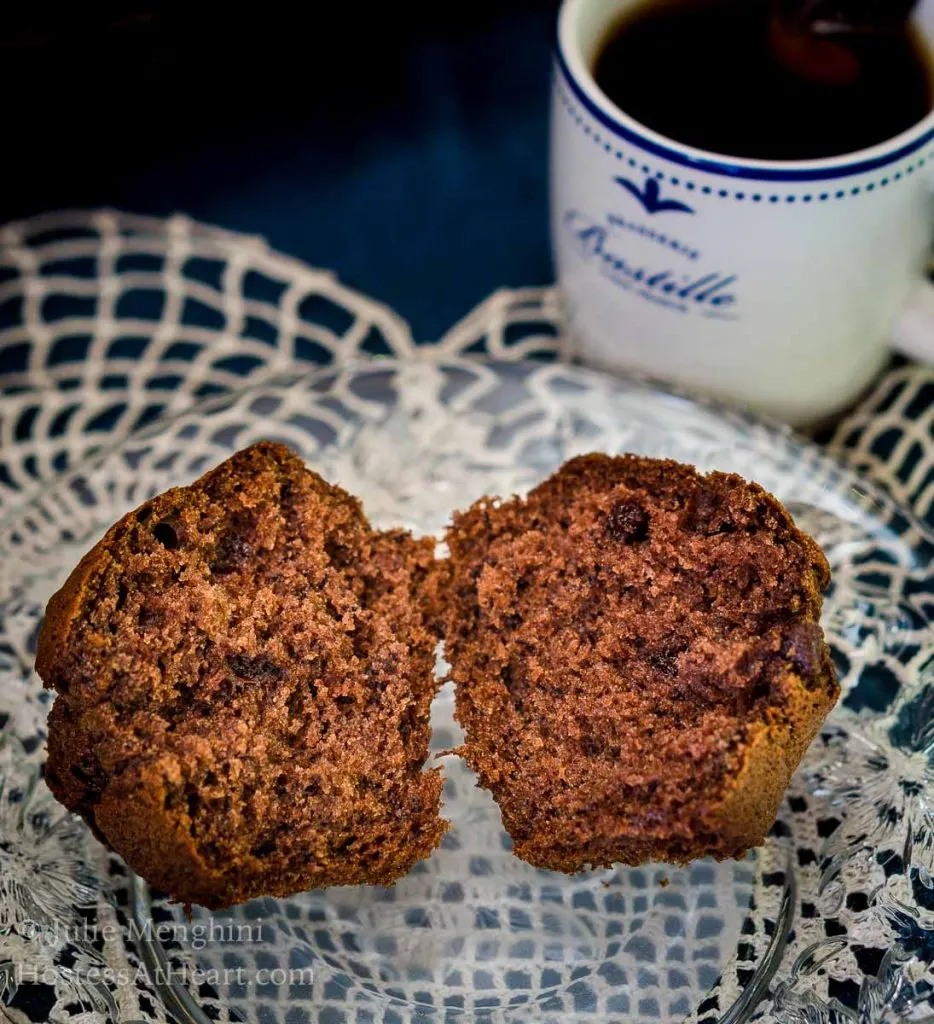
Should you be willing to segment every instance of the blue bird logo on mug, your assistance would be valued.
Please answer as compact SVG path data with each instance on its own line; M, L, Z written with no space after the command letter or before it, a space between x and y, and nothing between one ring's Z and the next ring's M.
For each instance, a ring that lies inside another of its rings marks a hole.
M677 200L661 198L659 185L656 179L652 177L647 179L644 188L640 189L636 183L624 177L619 176L614 179L616 183L620 185L632 194L642 205L649 215L667 212L681 212L693 215L695 211L687 205Z

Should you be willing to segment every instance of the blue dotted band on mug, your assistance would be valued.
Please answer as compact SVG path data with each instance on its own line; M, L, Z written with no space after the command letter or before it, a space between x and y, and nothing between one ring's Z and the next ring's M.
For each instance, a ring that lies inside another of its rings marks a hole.
M667 174L659 170L654 170L640 159L630 156L607 139L582 116L568 92L556 74L554 84L556 94L565 111L583 132L587 136L607 153L629 167L676 187L683 187L689 191L697 191L705 195L715 195L719 198L756 203L818 203L854 197L864 193L869 193L910 176L922 168L930 161L934 162L934 147L907 166L897 171L890 171L877 181L862 185L816 191L799 195L783 193L778 194L746 189L736 190L725 188L716 189L707 185L701 185L683 176Z

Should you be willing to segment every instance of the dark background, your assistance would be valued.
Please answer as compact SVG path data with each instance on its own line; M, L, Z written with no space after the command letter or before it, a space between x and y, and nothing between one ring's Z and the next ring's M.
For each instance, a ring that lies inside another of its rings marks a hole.
M4 96L2 222L47 209L104 205L161 216L181 211L197 219L264 236L273 247L337 272L344 282L388 303L411 321L417 339L432 340L496 287L548 283L552 277L547 228L547 133L550 63L557 0L506 0L444 5L256 2L241 12L220 3L40 3L8 5L0 18L0 88Z

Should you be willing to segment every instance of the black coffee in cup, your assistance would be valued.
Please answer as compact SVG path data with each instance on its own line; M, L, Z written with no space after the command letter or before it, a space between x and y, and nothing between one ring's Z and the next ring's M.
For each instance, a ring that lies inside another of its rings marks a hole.
M866 148L891 138L921 120L932 107L932 59L916 30L904 18L876 26L797 21L784 0L640 0L612 26L598 52L594 70L596 81L608 98L643 125L681 143L720 154L757 159L796 160L831 157Z

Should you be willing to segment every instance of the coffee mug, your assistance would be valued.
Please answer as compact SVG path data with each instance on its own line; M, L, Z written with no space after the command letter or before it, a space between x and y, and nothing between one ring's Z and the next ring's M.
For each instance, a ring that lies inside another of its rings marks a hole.
M806 161L762 161L722 156L683 145L643 126L614 105L597 86L592 71L601 43L623 12L641 0L565 0L560 10L552 119L551 180L552 238L558 276L567 307L572 350L585 361L614 370L634 370L735 401L798 425L812 424L851 405L883 366L893 345L920 358L934 358L934 288L923 280L934 211L934 111L910 129L877 146L844 156ZM917 15L925 41L934 49L934 0L925 0Z

